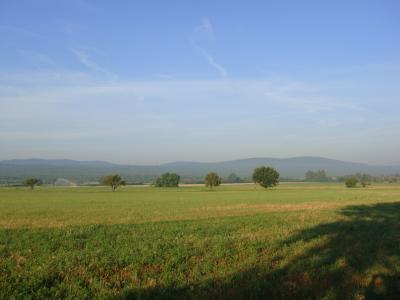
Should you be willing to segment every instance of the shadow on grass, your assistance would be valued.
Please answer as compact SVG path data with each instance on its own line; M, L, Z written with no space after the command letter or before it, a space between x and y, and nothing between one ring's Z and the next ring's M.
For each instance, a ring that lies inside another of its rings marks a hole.
M283 260L277 263L259 264L254 267L218 280L212 280L188 286L160 286L144 289L134 289L126 291L120 298L125 299L155 299L159 298L192 299L309 299L399 299L400 295L400 202L380 204L369 206L350 206L339 211L343 218L339 221L323 224L300 231L289 239L282 242L282 247L292 247L295 254L288 260Z

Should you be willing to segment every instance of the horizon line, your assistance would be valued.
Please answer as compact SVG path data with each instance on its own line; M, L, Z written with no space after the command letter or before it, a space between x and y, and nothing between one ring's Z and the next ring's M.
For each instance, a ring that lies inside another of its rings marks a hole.
M349 163L360 164L372 166L383 166L387 167L400 165L396 163L390 164L372 164L370 163L345 160L320 156L305 155L303 156L279 157L273 157L269 156L261 157L259 156L255 157L239 158L226 160L208 161L182 160L171 161L162 163L154 164L142 164L122 163L118 163L105 160L85 160L65 158L38 158L36 157L24 158L4 159L0 160L0 163L15 161L33 160L42 161L65 161L85 163L106 163L115 165L126 166L159 166L171 164L182 163L188 163L211 164L229 162L246 160L261 159L265 159L284 160L304 158L322 159L335 161Z

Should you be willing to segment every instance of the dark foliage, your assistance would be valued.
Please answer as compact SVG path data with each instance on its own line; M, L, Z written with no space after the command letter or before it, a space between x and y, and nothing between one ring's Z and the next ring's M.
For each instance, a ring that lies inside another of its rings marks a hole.
M35 177L31 177L29 178L24 181L24 185L28 186L32 189L34 189L35 186L43 184L42 183L40 179L39 181L39 179Z
M111 187L112 191L114 191L121 185L125 185L125 182L119 174L112 174L114 175L109 175L104 177L100 180L103 185L107 185Z
M260 166L262 167L259 167L254 170L252 178L254 182L259 184L263 187L266 188L276 186L278 183L279 178L279 174L274 168L270 167Z
M155 184L156 187L178 187L180 179L180 177L178 174L174 173L169 173L167 172L158 177L157 178Z
M205 182L206 187L210 187L211 190L212 188L220 185L221 181L221 179L218 174L214 172L211 172L207 174L204 180Z
M357 186L358 182L358 178L354 176L350 176L352 177L347 178L345 182L346 187L349 188L355 188Z

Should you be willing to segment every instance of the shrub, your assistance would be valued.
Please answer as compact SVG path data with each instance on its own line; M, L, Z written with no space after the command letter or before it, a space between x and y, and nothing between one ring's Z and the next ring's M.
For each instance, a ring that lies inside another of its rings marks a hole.
M155 184L156 187L178 187L180 179L180 177L178 174L174 173L169 173L167 172L158 177L157 178Z
M116 174L112 174L114 175L109 175L104 177L100 180L103 185L107 185L111 187L112 191L115 191L117 187L118 187L121 185L125 185L125 182L120 175Z
M221 182L221 179L218 174L214 172L211 172L207 174L204 180L205 180L205 183L206 187L210 187L211 190L214 186L219 186Z
M266 188L276 186L278 183L279 178L279 174L274 168L270 167L260 166L262 167L259 167L254 170L252 178L254 182L259 184L263 187Z
M33 190L36 185L41 185L41 180L40 180L35 177L30 177L32 178L29 178L24 181L24 185L28 186Z
M346 187L349 188L355 188L357 186L358 182L358 180L356 176L352 176L348 178L347 178L345 182Z

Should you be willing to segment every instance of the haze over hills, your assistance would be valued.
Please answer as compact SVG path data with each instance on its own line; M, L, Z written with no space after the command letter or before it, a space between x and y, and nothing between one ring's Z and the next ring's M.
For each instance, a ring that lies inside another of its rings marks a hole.
M224 177L233 172L244 178L249 178L254 168L261 165L267 165L276 168L280 173L282 178L303 178L305 173L309 170L325 170L329 176L341 176L359 172L374 175L388 175L400 173L400 166L381 166L350 162L318 157L296 157L292 158L252 158L209 163L180 161L157 165L128 165L116 164L103 161L80 161L63 159L59 160L37 159L20 159L0 161L0 182L4 183L20 181L29 176L35 176L49 182L58 178L64 178L77 182L98 181L100 177L112 173L118 173L131 182L150 182L158 175L164 172L176 172L184 179L201 179L208 171L215 171Z

